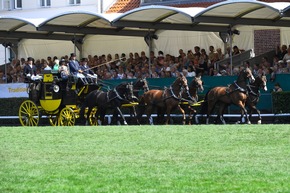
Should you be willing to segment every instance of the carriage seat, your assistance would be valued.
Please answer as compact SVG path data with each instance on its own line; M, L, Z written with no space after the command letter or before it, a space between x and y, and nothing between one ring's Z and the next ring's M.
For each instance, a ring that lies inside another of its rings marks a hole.
M60 80L60 76L58 71L48 70L43 70L42 72L43 78L43 82L48 83L52 83L54 81L59 82Z

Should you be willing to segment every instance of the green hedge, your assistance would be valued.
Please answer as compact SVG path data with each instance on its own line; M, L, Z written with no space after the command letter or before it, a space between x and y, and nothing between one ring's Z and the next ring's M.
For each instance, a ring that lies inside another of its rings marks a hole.
M20 106L23 101L27 100L27 98L2 98L4 99L0 99L1 106L0 111L0 116L16 116L18 115L18 111Z
M273 113L277 114L278 113L289 113L290 111L290 107L289 103L290 101L290 92L288 91L286 92L273 92L272 95L273 111Z

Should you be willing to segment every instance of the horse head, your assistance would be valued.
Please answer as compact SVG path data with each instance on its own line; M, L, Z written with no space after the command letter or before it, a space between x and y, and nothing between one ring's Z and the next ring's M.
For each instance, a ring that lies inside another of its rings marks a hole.
M267 86L266 82L267 84L267 79L265 75L260 76L256 77L254 82L250 84L256 87L257 88L259 88L265 91L267 91Z
M247 79L251 82L249 83L251 83L255 81L255 79L250 69L248 68L243 69L240 73L239 78L238 76L238 81L243 81L239 79L243 78L245 82Z
M173 84L174 85L178 85L179 89L183 88L187 91L189 90L188 83L186 77L182 74L178 77L177 78Z
M149 90L148 82L147 82L146 78L141 78L139 79L133 84L134 90L138 90L139 91L141 89L143 89L145 93L146 92Z
M255 79L250 69L251 68L246 68L244 71L246 75L247 79L249 79L250 82L254 82L255 80Z
M115 89L115 91L119 98L123 100L132 101L136 98L134 95L133 90L133 86L132 82L127 82L129 83L122 83L118 85Z
M189 88L197 89L198 91L203 92L204 88L203 87L203 81L201 80L201 76L196 76L192 81L190 85L189 84Z

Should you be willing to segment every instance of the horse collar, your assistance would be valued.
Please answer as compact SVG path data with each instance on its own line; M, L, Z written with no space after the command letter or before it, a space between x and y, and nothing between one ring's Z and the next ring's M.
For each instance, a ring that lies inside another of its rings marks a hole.
M242 92L246 93L246 90L238 85L236 81L234 83L236 87L235 91L236 90L238 90Z
M114 88L114 92L115 92L117 98L121 100L124 100L119 94L117 90Z
M180 98L175 95L171 86L170 85L170 90L172 97L178 100L180 100Z

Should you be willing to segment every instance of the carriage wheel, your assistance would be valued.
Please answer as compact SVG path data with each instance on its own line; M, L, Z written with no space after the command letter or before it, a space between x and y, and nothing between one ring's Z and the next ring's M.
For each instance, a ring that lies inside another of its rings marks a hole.
M98 125L97 118L98 117L95 117L97 109L98 108L93 108L89 116L89 124L92 126L97 126Z
M58 126L59 124L58 119L59 119L57 115L49 115L48 119L49 118L50 125L53 126Z
M58 121L59 125L64 126L73 126L75 125L75 121L76 119L74 111L70 108L66 107L62 109L59 116Z
M39 122L40 116L40 114L36 104L33 101L27 100L20 105L19 112L19 119L22 126L37 126Z

